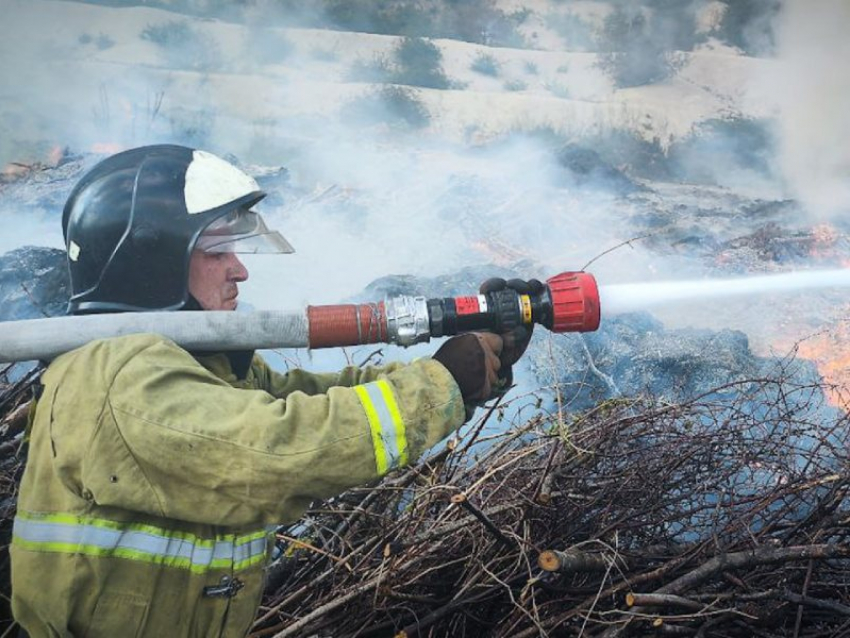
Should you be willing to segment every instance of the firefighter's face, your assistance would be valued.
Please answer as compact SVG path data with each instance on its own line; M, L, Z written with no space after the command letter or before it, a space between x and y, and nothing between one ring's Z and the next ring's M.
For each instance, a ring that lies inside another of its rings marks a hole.
M234 253L208 253L198 250L194 250L190 261L188 287L190 293L205 310L235 310L238 303L238 283L243 282L248 279L248 271L242 263Z

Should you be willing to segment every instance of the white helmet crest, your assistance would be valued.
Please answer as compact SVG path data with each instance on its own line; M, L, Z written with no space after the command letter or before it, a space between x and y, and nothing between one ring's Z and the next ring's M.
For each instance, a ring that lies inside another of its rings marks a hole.
M229 203L260 189L257 181L229 163L213 154L195 149L192 161L187 168L185 176L185 205L189 214L205 212Z

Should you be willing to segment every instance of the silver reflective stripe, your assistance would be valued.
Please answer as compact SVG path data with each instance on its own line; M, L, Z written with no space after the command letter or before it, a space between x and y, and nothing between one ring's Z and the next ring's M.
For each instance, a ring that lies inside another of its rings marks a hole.
M393 417L389 409L379 386L380 381L359 386L365 390L378 417L380 428L380 436L383 443L385 452L387 456L387 464L389 470L401 466L401 450L397 436Z
M234 546L233 560L236 565L250 561L255 557L264 557L267 549L267 541L265 536L260 538L256 538L242 544L238 544Z
M180 533L145 525L121 524L106 520L76 517L69 515L38 515L19 513L13 524L13 544L24 549L36 551L109 556L179 567L199 572L214 568L229 568L240 569L265 560L267 546L267 531L241 536L229 535L212 539L202 539L193 535Z

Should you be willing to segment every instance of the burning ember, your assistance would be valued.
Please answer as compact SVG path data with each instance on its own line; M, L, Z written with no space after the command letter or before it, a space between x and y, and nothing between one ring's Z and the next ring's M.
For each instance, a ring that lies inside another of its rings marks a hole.
M110 155L118 153L126 149L124 146L120 144L111 142L99 142L92 144L90 151L95 154Z
M771 221L751 233L725 242L714 256L715 265L721 268L736 264L747 270L764 266L764 264L797 264L820 267L850 267L850 238L834 226L826 224L819 224L806 229L791 230Z
M68 147L59 145L55 145L45 154L43 158L32 162L18 161L7 163L0 171L0 183L7 183L28 177L34 173L48 169L55 168L63 164L70 158L71 154Z
M814 361L827 387L827 396L831 404L846 411L850 411L850 396L846 390L850 385L850 306L847 310L848 319L840 321L830 329L817 334L799 343L798 348L799 357Z

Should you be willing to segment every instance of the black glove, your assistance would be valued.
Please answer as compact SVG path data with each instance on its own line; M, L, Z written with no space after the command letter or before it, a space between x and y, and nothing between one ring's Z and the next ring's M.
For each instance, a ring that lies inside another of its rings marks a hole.
M450 338L438 349L433 358L442 364L451 373L458 385L465 403L479 403L487 400L498 382L498 371L501 365L499 358L502 348L502 338L492 333L477 333L473 332Z
M512 375L510 367L519 360L529 345L534 325L519 325L509 332L502 335L504 343L500 358L502 365L500 377L507 380L509 385ZM509 288L520 294L529 295L537 295L545 289L545 284L536 279L525 280L513 279L507 281L501 278L490 278L480 285L480 294L500 291Z

